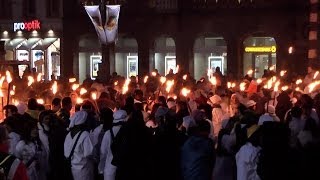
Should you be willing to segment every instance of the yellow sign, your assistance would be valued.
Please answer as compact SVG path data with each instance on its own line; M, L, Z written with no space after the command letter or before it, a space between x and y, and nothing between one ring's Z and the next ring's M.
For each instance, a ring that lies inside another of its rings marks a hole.
M245 52L251 53L252 52L259 52L257 53L264 52L270 52L275 53L276 51L276 46L263 46L261 47L247 47L245 48Z

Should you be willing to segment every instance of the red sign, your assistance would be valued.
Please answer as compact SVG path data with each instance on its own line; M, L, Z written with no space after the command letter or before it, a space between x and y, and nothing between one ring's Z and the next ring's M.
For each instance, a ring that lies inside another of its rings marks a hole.
M13 24L14 32L21 30L31 31L36 30L40 30L41 28L41 24L39 20L34 20L29 22L25 22L15 23Z

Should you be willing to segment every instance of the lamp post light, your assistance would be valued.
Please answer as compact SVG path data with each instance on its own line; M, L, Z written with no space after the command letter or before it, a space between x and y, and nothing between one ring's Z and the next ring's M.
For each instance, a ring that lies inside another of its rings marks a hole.
M120 5L110 5L105 1L107 0L101 0L99 5L85 6L84 6L86 11L94 26L101 44L102 62L99 66L98 77L102 79L103 80L107 80L107 79L110 75L110 49L114 43L117 37L118 27L118 22L120 10Z

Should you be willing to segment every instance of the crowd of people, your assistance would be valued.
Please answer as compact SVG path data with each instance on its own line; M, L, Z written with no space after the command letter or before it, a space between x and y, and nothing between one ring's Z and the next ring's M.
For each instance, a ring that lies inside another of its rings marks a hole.
M127 90L121 93L120 85L126 83L124 78L114 74L107 84L88 79L81 85L88 90L87 95L83 95L84 102L76 102L77 91L63 97L54 96L49 107L39 104L35 96L30 93L26 104L8 105L4 107L6 117L0 127L0 174L12 179L48 180L65 179L89 180L98 179L110 180L147 179L161 180L165 179L180 180L245 180L320 179L320 175L317 171L320 160L320 120L320 94L310 95L289 87L276 93L269 89L263 88L269 77L265 76L259 84L250 76L244 77L247 84L245 90L228 88L224 77L218 70L213 74L217 81L213 86L205 77L196 82L189 74L175 74L171 71L166 77L166 81L175 80L173 88L167 91L163 82L159 81L160 76L156 71L142 83L133 76ZM183 86L191 90L186 94L180 92ZM97 99L90 97L91 92L97 93Z

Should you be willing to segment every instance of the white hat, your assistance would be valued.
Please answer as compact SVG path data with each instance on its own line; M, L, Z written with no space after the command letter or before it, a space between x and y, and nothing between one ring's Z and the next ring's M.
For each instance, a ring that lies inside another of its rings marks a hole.
M127 117L127 112L123 110L119 110L115 112L114 113L113 115L114 121L125 121Z
M249 100L246 104L247 109L248 108L253 106L256 105L256 102L252 100Z
M276 114L275 113L275 107L272 105L268 105L266 109L265 109L267 113L268 113L272 115Z
M261 116L260 117L258 123L259 127L261 124L262 126L264 122L268 122L273 121L275 120L270 116L271 115L265 114Z
M79 125L84 124L87 118L87 114L88 115L86 111L80 110L82 111L75 112L75 114L71 117L70 118L70 123L69 128L71 128L75 126L75 125Z
M211 97L210 96L210 100L212 104L219 104L222 100L220 96L216 95L215 95Z

